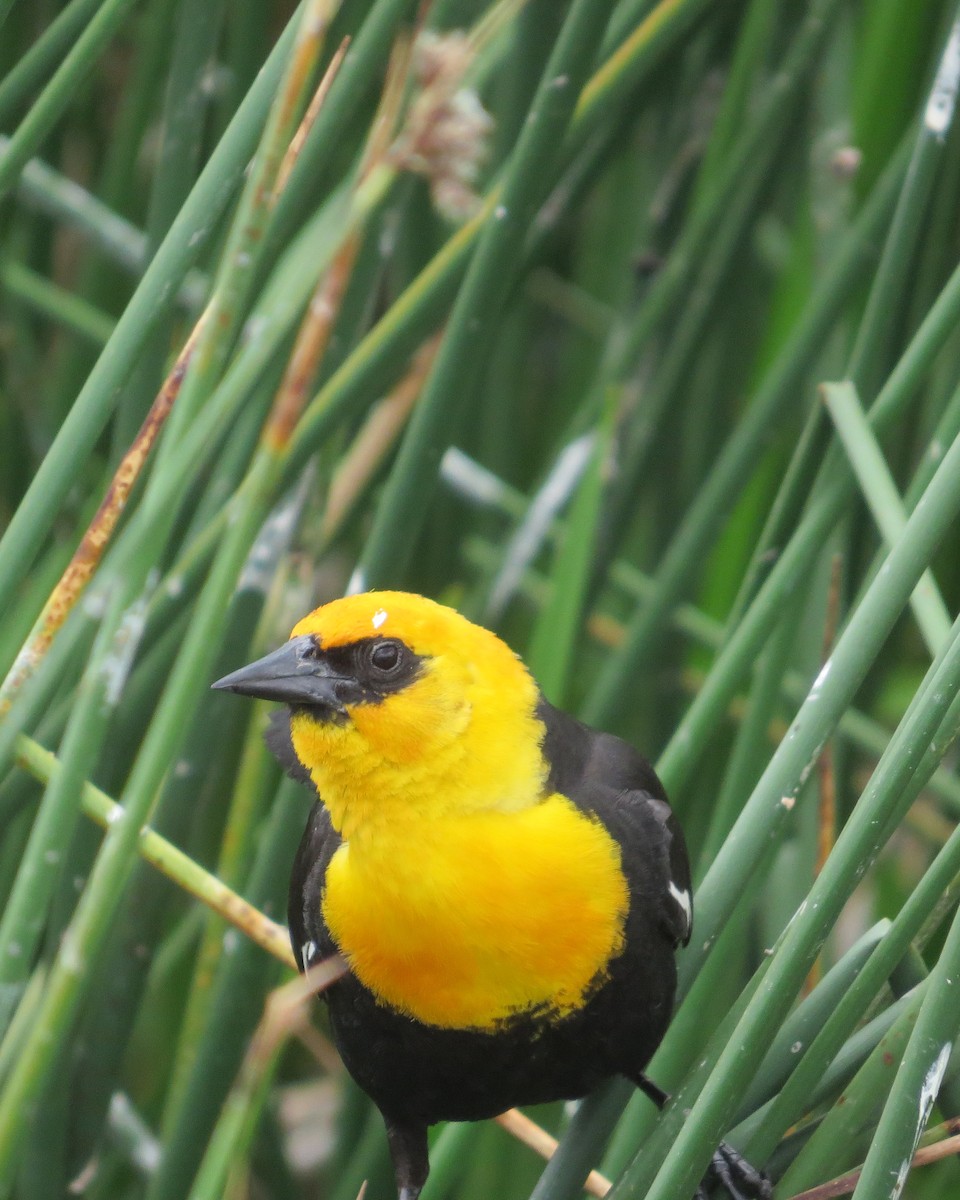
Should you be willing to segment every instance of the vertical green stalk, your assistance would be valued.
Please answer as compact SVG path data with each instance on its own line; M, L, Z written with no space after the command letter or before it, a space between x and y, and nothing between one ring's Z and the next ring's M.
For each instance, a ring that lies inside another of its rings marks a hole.
M763 86L760 76L777 15L777 0L751 0L741 21L738 37L717 115L710 133L710 138L697 176L696 191L692 201L693 207L697 207L700 198L722 170L723 159L732 151L740 125L748 118L752 91Z
M121 589L116 588L106 607L105 619L74 702L61 751L63 767L52 782L42 802L0 924L0 1037L6 1030L14 1007L31 969L38 942L45 927L50 901L60 876L65 856L80 814L77 799L81 784L91 772L102 741L123 692L123 686L144 625L145 596L125 611L118 606L122 603Z
M158 458L158 469L168 461L183 434L222 371L244 313L256 270L261 260L265 232L272 214L278 170L303 114L314 68L323 46L328 23L340 0L306 0L297 25L287 72L271 106L263 134L240 197L219 265L203 328L187 370Z
M759 860L776 828L786 818L823 745L883 643L950 523L954 520L960 500L960 475L952 481L949 472L960 467L960 440L949 449L925 495L925 503L911 514L903 535L887 556L884 572L874 582L851 617L827 663L804 702L712 866L700 890L700 914L696 948L685 957L684 974L687 980L705 955L740 894L752 864Z
M25 97L38 80L44 76L51 65L71 45L99 7L103 0L71 0L12 69L6 75L0 83L0 121L5 121L10 110L14 109Z
M625 371L634 364L648 338L700 265L701 257L712 243L718 216L732 206L739 205L742 180L752 177L755 163L767 159L780 145L779 131L788 119L818 60L818 54L833 19L839 10L838 0L812 0L807 14L775 76L765 90L759 112L738 140L733 151L726 158L721 172L700 195L697 208L691 213L680 240L657 277L644 302L641 313L624 344L621 359Z
M870 1147L853 1200L867 1200L882 1193L898 1200L906 1183L912 1158L938 1095L960 1026L960 1009L954 1001L955 988L960 982L960 912L953 919L947 939L925 991L923 1002Z
M865 497L884 540L891 546L901 534L906 521L904 507L882 453L874 438L853 384L825 384L822 390L823 397ZM923 574L910 602L919 627L932 658L938 653L948 637L951 623L949 615L932 573L929 569Z
M611 389L605 398L605 406L595 438L591 457L574 499L552 573L549 597L540 614L527 657L528 665L551 703L561 704L570 683L570 672L576 658L593 562L605 477L610 468L616 422L615 392ZM599 386L604 387L604 378L601 373Z
M236 116L208 162L122 316L111 339L70 410L0 542L0 612L12 603L18 584L40 548L59 509L112 412L122 387L152 326L175 300L179 285L215 229L216 221L228 202L254 148L288 56L296 25L291 22L274 48Z
M791 399L868 262L872 244L887 217L902 180L903 153L893 159L871 195L837 259L814 294L788 340L760 384L748 412L724 446L663 557L657 572L657 589L653 596L636 610L628 628L626 642L618 654L610 658L585 703L582 716L590 724L608 725L622 697L628 678L637 674L651 653L678 598L704 554L705 549L749 477L748 473L764 443L770 439L782 412Z
M738 1142L751 1157L762 1163L767 1161L788 1128L802 1116L819 1081L897 965L946 890L960 871L960 830L957 830L937 856L896 917L853 984L841 998L779 1092L758 1118L746 1118L744 1134ZM931 762L920 763L917 774L920 783L928 775ZM936 752L929 750L925 758L932 761Z
M186 1080L164 1125L164 1153L147 1189L148 1200L182 1200L200 1167L209 1135L214 1130L244 1053L246 1039L258 1020L266 991L276 981L275 967L254 946L231 938L220 960L207 1009L204 1036L200 1039ZM306 809L304 789L292 780L284 780L275 796L257 847L256 858L245 889L257 904L275 912L287 891L287 873L302 832Z
M891 826L913 798L909 786L922 753L943 724L960 679L960 626L958 622L951 633L951 642L942 660L933 666L892 740L853 816L842 831L833 850L804 903L785 932L761 984L734 1031L648 1191L649 1165L638 1161L622 1181L619 1196L647 1195L650 1200L666 1200L695 1185L751 1072L753 1056L768 1043L789 1008L824 937L862 873L891 832ZM779 758L790 759L791 745L816 736L817 717L810 719L810 709L832 707L828 695L832 681L849 673L848 653L851 633L873 606L869 592L846 630L812 694L773 761L699 892L707 924L715 927L711 905L717 901L717 870L732 871L739 890L748 874L743 854L737 855L739 835L762 808L784 807L782 801L797 793L784 786L772 800L763 783L774 776ZM955 445L949 455L960 466L960 445ZM916 579L923 563L916 563L909 573ZM954 503L960 500L960 484L954 484ZM891 575L895 572L892 552L890 561ZM930 543L924 549L928 560L931 549ZM907 599L901 589L900 604Z
M103 0L101 5L52 79L13 134L0 156L0 198L13 187L20 172L72 100L77 86L93 69L96 61L108 42L113 38L137 0Z
M471 391L468 383L480 366L495 327L495 314L509 287L531 221L557 165L559 144L568 126L609 13L610 0L573 0L536 94L528 119L508 166L493 218L485 225L450 319L429 379L414 414L377 511L375 521L350 586L355 591L398 581L425 521L430 497L440 460Z
M923 112L904 186L884 248L884 252L851 356L847 374L863 395L870 395L884 376L887 358L885 349L896 314L902 286L917 246L937 171L943 158L946 138L952 126L960 77L957 66L960 55L960 6L955 6L952 26L941 56L937 72Z
M745 797L749 796L767 760L771 743L770 732L772 718L778 711L778 703L790 657L795 647L796 629L806 597L801 595L785 610L779 626L772 634L756 667L744 715L723 778L706 837L698 858L697 879L703 874L719 852L742 806Z
M92 872L50 971L47 989L35 1023L0 1097L0 1195L9 1190L17 1162L18 1152L39 1095L69 1031L90 972L110 930L113 917L134 864L139 833L149 814L168 765L171 748L182 735L183 723L194 709L217 647L223 612L261 519L263 494L272 482L269 462L261 459L259 469L251 473L244 493L252 500L242 506L225 537L172 674L125 791L125 806L110 826Z
M208 82L215 65L225 0L208 0L200 6L181 6L174 25L175 40L161 118L161 140L153 177L145 227L147 260L152 258L186 199L199 171L203 135L212 100ZM160 324L141 351L135 371L124 392L113 430L114 458L118 460L132 442L164 375L163 367L169 353L171 334L169 319Z

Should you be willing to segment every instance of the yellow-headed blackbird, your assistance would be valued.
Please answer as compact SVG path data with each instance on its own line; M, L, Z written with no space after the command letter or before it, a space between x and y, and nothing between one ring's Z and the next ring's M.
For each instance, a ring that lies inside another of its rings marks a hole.
M335 1040L348 1069L384 1115L401 1200L416 1200L428 1174L427 1129L432 1122L487 1118L514 1106L581 1097L607 1078L623 1074L662 1106L667 1096L642 1074L669 1024L676 982L674 950L691 936L691 879L683 836L652 766L623 740L588 728L550 705L521 661L497 636L422 596L380 591L333 601L302 619L282 648L220 680L215 687L286 703L267 740L289 771L318 794L293 867L288 916L294 952L302 968L337 951L350 971L326 993ZM720 1147L712 1171L737 1195L763 1195L768 1185L727 1147Z

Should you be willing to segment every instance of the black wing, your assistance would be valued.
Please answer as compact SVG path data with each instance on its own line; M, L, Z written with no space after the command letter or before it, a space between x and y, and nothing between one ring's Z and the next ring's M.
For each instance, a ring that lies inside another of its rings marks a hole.
M689 860L682 831L668 803L665 791L651 764L630 745L615 736L593 730L541 699L537 712L545 728L543 750L550 767L547 787L564 795L602 821L621 846L622 861L634 896L657 911L660 925L675 945L688 943L692 926L692 893Z
M288 922L293 951L301 970L334 953L337 948L322 918L322 898L325 875L331 858L341 843L341 839L332 826L329 815L322 803L316 801L311 812L293 864L288 895Z
M335 952L336 948L322 918L322 894L327 867L341 840L333 827L326 809L318 800L313 806L293 863L288 898L288 922L293 952L301 970ZM268 746L291 777L313 789L313 784L309 774L296 757L291 742L289 709L282 708L273 713L265 737Z

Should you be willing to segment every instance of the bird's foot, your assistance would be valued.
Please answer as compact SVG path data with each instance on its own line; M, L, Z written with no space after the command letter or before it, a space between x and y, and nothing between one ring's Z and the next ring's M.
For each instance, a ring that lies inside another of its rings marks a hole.
M772 1185L766 1175L756 1169L737 1151L727 1143L722 1142L714 1153L710 1166L695 1196L695 1200L708 1200L710 1189L718 1184L732 1200L771 1200L773 1193Z

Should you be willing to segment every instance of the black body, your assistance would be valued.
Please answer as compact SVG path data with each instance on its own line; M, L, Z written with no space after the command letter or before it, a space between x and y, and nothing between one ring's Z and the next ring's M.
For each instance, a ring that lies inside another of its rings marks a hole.
M544 754L552 765L547 790L558 791L600 820L619 844L631 899L622 952L580 1010L560 1018L538 1010L516 1016L492 1031L446 1029L427 1026L382 1004L350 973L326 992L335 1039L347 1068L392 1124L423 1127L441 1120L470 1120L493 1116L510 1107L583 1096L605 1079L619 1073L638 1081L670 1022L676 981L674 950L689 934L689 918L669 889L690 895L689 867L682 837L657 778L647 761L620 739L591 730L542 701L539 714L545 725ZM294 952L303 967L337 950L322 918L321 899L326 868L340 841L321 802L312 811L292 872L288 917ZM289 727L285 712L270 737L273 750L297 778L306 778L289 745Z

